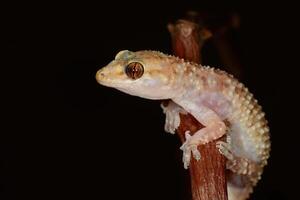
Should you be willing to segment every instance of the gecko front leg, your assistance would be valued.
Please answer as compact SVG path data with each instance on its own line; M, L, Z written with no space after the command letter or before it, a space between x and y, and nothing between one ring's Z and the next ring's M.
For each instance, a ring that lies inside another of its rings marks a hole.
M175 134L176 129L179 127L180 123L180 113L185 114L187 114L187 112L181 107L172 101L170 101L169 100L168 105L165 106L164 103L161 103L161 107L166 115L165 121L165 125L164 127L165 131L171 133L171 134Z
M185 110L195 117L201 124L205 126L205 127L195 132L193 136L186 132L186 140L180 149L183 151L183 158L184 168L188 168L192 154L196 160L200 160L200 153L198 149L198 145L205 144L221 137L226 133L226 125L221 119L214 111L207 107L203 105L199 105L189 102L179 101L178 104L182 106Z

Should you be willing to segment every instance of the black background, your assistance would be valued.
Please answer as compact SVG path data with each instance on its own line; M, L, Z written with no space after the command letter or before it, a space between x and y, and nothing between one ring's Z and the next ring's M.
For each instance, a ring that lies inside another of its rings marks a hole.
M4 18L5 57L8 61L3 66L3 111L4 115L0 154L1 158L0 199L23 199L27 197L31 199L124 199L190 199L188 171L184 170L181 161L180 143L177 137L163 132L164 116L161 111L158 101L152 101L130 96L109 88L98 85L95 80L96 71L113 59L117 52L124 49L135 50L151 49L171 53L170 37L165 25L179 18L189 9L213 13L221 16L225 13L236 12L241 18L241 27L232 34L233 49L239 56L244 72L243 81L254 94L263 107L270 125L272 142L271 158L263 176L251 199L297 199L299 174L299 137L297 125L297 102L295 98L297 91L297 79L292 78L295 63L290 63L295 41L291 40L294 26L295 13L286 4L233 4L207 1L190 3L184 1L174 2L145 1L120 3L115 1L95 4L81 3L60 4L30 3L8 5ZM209 41L203 50L204 64L222 66L212 45Z

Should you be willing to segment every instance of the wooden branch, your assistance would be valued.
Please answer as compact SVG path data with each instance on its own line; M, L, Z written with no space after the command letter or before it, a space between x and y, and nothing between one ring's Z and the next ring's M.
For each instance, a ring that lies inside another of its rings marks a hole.
M193 200L227 200L227 189L225 169L226 160L218 151L216 148L216 140L205 145L200 145L198 148L202 156L198 163L193 157L191 161L190 169L192 192ZM178 20L175 25L169 24L168 28L171 34L174 54L184 59L199 63L201 60L201 49L206 38L210 37L209 32L203 28L200 27L196 24L190 21L184 20ZM181 122L177 132L182 142L186 141L185 140L184 134L188 129L192 134L203 127L191 114L185 115L181 114L180 118Z
M201 54L201 50L205 40L211 37L211 32L206 29L202 27L201 28L196 24L190 21L186 20L178 20L176 24L175 25L171 24L168 25L168 29L171 35L172 39L172 45L174 53L179 57L184 58L184 59L198 63L201 63L202 59Z

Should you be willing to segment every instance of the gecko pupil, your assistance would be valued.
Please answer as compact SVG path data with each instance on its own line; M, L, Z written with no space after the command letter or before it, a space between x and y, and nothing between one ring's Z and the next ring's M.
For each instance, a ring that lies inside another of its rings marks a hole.
M144 69L142 64L138 62L131 62L133 63L129 63L125 68L125 72L128 77L135 80L136 79L140 78L143 74L144 73Z

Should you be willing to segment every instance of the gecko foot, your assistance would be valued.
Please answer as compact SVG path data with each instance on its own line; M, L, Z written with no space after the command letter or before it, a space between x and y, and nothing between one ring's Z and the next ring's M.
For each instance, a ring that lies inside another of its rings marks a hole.
M184 168L187 169L188 169L190 163L191 157L192 154L193 156L197 161L200 160L201 156L201 155L197 147L197 144L194 144L190 143L191 137L192 137L189 133L189 131L186 131L185 134L186 140L180 148L183 152L183 158Z
M174 134L177 128L179 127L180 123L180 117L179 113L186 113L180 106L171 101L170 101L168 105L166 106L165 107L162 103L161 106L162 108L164 113L166 114L165 125L164 129L166 130L164 131Z
M230 136L228 139L227 137L227 142L219 141L217 142L216 146L221 154L225 156L228 159L226 163L226 168L230 170L235 173L243 175L248 175L252 182L252 180L257 180L257 176L256 172L258 171L259 167L255 162L250 160L246 158L239 157L237 156L232 152Z

